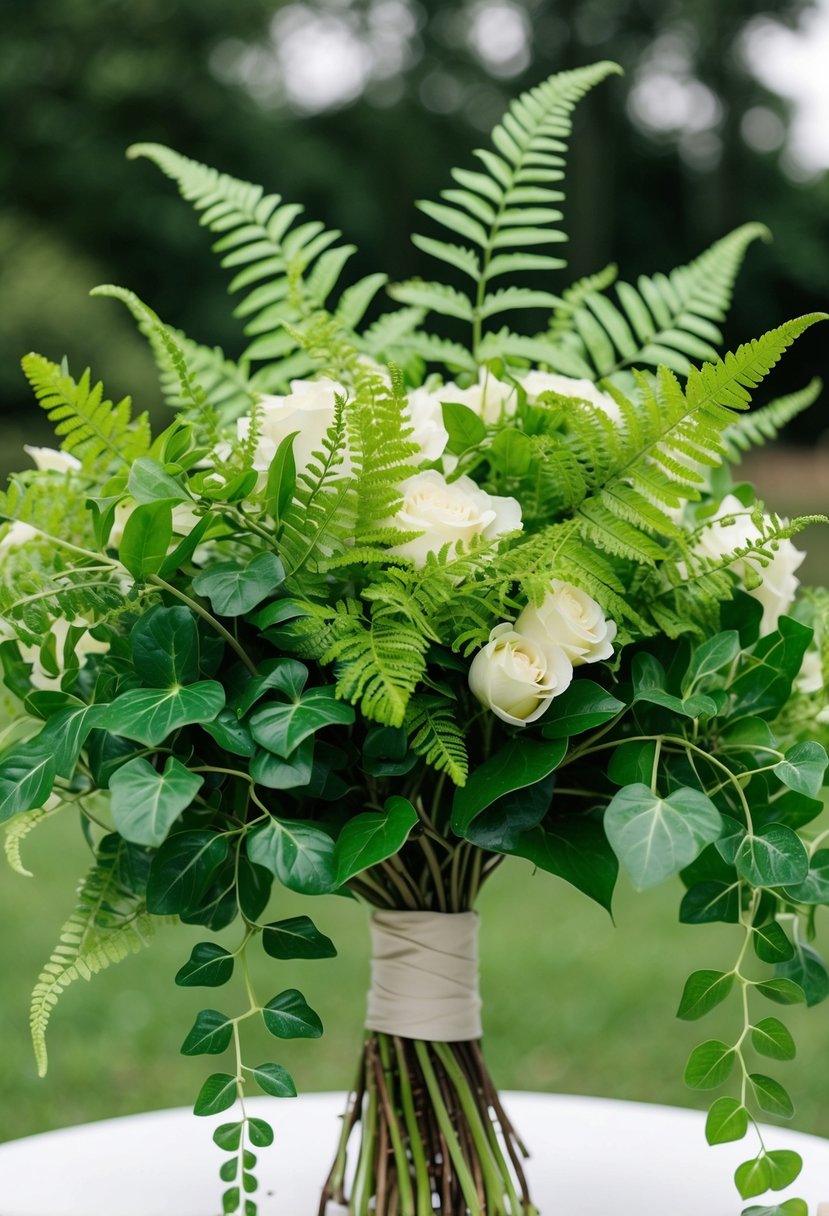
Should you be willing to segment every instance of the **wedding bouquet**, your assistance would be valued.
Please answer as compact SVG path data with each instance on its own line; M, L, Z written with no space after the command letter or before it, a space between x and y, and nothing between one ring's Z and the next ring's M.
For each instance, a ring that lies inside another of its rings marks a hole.
M678 1016L695 1020L732 998L741 1023L735 1040L708 1039L692 1052L684 1076L695 1089L728 1088L711 1106L705 1133L712 1144L754 1136L760 1115L791 1116L790 1095L765 1069L795 1055L790 1031L763 1006L825 999L829 976L812 944L817 906L829 903L829 853L817 828L826 757L829 592L798 592L796 534L815 518L778 519L726 471L751 443L762 443L817 396L819 385L748 411L756 387L818 314L791 320L721 357L720 328L745 248L764 231L750 223L673 273L617 282L614 266L557 291L564 159L574 103L616 68L607 62L555 76L512 103L475 168L456 169L441 202L419 204L431 228L414 243L446 268L450 283L413 280L387 288L397 306L362 324L386 276L337 287L352 248L289 203L154 144L132 148L173 179L213 233L251 343L236 362L170 328L128 290L100 287L130 308L153 349L173 421L159 434L91 379L32 353L22 366L61 441L61 450L28 448L36 468L14 475L2 500L1 663L15 714L0 761L0 810L10 863L22 872L22 838L53 815L80 814L93 858L75 909L34 989L30 1027L42 1072L47 1022L62 991L148 942L158 921L177 919L215 931L239 925L235 949L205 939L182 964L176 983L216 988L241 976L242 1004L201 1011L181 1046L184 1054L232 1055L201 1087L194 1113L238 1112L218 1128L224 1212L256 1216L255 1154L274 1134L244 1108L250 1090L287 1098L296 1086L279 1062L250 1063L244 1052L245 1025L259 1018L276 1039L320 1036L323 1023L297 989L257 995L245 959L256 948L275 959L332 957L336 947L307 916L268 920L270 887L354 896L372 908L373 975L362 1060L320 1209L387 1216L532 1214L520 1147L482 1058L475 897L508 854L526 859L609 908L620 863L640 890L680 875L684 923L733 923L737 960L690 975ZM735 1180L743 1199L789 1187L802 1163L756 1135ZM511 310L530 318L528 337L500 323ZM806 1216L803 1203L747 1211ZM520 285L527 271L546 287Z

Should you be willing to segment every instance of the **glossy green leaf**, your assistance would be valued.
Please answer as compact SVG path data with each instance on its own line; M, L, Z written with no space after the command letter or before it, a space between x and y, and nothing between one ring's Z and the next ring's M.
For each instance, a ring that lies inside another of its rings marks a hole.
M271 789L292 789L308 785L312 778L314 763L314 737L309 737L302 743L285 759L262 748L256 750L250 765L250 774L255 782Z
M257 701L269 691L280 691L293 701L299 700L308 678L308 668L296 659L280 658L274 660L267 660L259 665L259 674L255 677L246 679L243 690L233 701L233 706L239 717L243 717ZM268 605L273 608L278 605Z
M161 773L147 760L138 756L114 772L110 782L112 818L123 839L139 844L156 847L165 840L174 822L192 802L204 782L203 776L192 773L173 756L169 756Z
M685 1083L691 1088L704 1090L716 1088L725 1082L732 1071L736 1058L736 1053L734 1048L718 1040L709 1040L694 1048L689 1057L684 1074Z
M215 1010L207 1009L199 1012L193 1026L187 1035L180 1049L181 1054L188 1056L203 1054L220 1054L229 1046L232 1036L232 1021L224 1014Z
M694 884L686 892L681 902L679 918L682 923L697 924L718 922L729 923L737 923L740 915L739 889L737 884L719 880L712 880Z
M224 1216L232 1216L239 1211L240 1195L240 1190L238 1186L233 1186L224 1192L222 1198L222 1209Z
M511 740L493 756L471 772L465 786L455 791L450 827L458 836L464 836L467 828L479 813L498 799L514 790L526 788L541 780L557 768L567 751L567 742L564 738L541 743L526 739L516 738Z
M307 738L327 726L336 724L349 725L356 719L353 707L337 699L333 685L311 689L303 693L300 699L289 704L272 702L259 709L251 716L250 723L251 733L258 744L285 759Z
M752 1027L751 1036L752 1045L758 1053L768 1058L784 1061L788 1061L794 1059L796 1055L796 1046L793 1038L787 1027L778 1018L770 1017L761 1020Z
M546 824L521 833L509 852L514 855L525 858L541 869L565 880L610 912L613 894L618 874L618 861L608 842L600 822L590 817L574 816L551 818Z
M740 1195L744 1200L765 1193L771 1187L771 1176L765 1156L761 1156L741 1164L735 1172L735 1184Z
M267 1003L262 1010L262 1016L267 1030L274 1036L285 1039L296 1038L319 1038L323 1032L322 1023L318 1015L307 1003L301 992L295 989L290 989L282 992Z
M237 1085L236 1078L230 1074L216 1073L206 1079L201 1089L193 1109L194 1114L200 1116L208 1116L217 1114L229 1108L237 1099Z
M263 1063L248 1070L260 1088L267 1094L277 1097L295 1097L297 1093L295 1085L292 1078L285 1068L278 1064L272 1063Z
M133 662L143 684L150 687L167 689L179 684L190 684L199 678L199 641L196 621L190 609L182 605L171 607L158 605L140 617L130 633L130 640Z
M250 612L278 589L284 581L285 573L281 562L275 554L265 550L247 563L232 561L215 563L194 578L192 586L196 593L209 599L214 611L221 616L236 617Z
M333 941L319 930L308 916L303 915L268 924L263 929L262 942L265 952L271 957L278 959L318 959L335 957L337 953Z
M223 947L213 942L202 942L193 947L189 960L184 964L175 977L175 983L180 986L193 986L216 987L224 985L231 978L234 968L234 956Z
M228 841L213 831L192 830L176 833L164 842L152 861L147 891L147 905L150 912L156 915L180 914L190 911L204 895L214 875L228 854Z
M299 432L293 432L282 439L269 466L266 482L263 506L278 528L292 501L296 485L296 465L293 450L293 442Z
M126 522L119 548L119 557L125 568L138 580L158 572L165 560L172 538L172 510L169 500L138 505L130 514Z
M787 897L798 903L829 905L829 849L820 849L815 852L811 859L809 870L803 881L787 888L785 893Z
M214 1131L213 1140L219 1148L229 1152L235 1152L240 1147L242 1130L244 1125L241 1121L219 1125Z
M775 1003L783 1005L791 1005L805 1002L805 995L802 988L796 983L786 978L777 978L758 982L754 986L756 991Z
M792 955L788 960L778 963L775 975L791 980L802 989L807 1006L811 1007L821 1003L829 997L829 973L822 957L811 947L798 940Z
M167 689L135 689L122 694L107 706L97 724L110 732L139 742L149 747L154 747L164 743L172 732L184 726L212 721L224 707L225 699L224 687L216 681L208 680L183 687L177 685Z
M664 797L657 796L643 783L624 787L618 792L606 809L604 823L607 836L617 856L639 890L651 887L679 872L696 858L704 846L716 839L722 829L722 817L712 802L701 792L690 787L683 787Z
M127 487L129 494L139 503L152 503L160 501L171 501L188 502L192 501L190 496L179 480L164 469L163 465L150 457L140 457L131 465Z
M757 1102L761 1109L767 1113L785 1118L791 1118L794 1113L794 1107L792 1101L784 1087L774 1079L763 1074L753 1073L748 1076Z
M248 1118L248 1132L250 1143L257 1148L270 1146L273 1142L274 1138L274 1134L270 1124L259 1118Z
M393 796L386 801L384 812L370 811L363 812L348 820L342 830L336 844L335 860L338 885L343 885L352 877L371 866L397 853L402 847L418 820L417 811L406 798Z
M337 886L334 840L314 824L298 820L281 820L271 819L268 823L252 831L247 840L247 851L251 861L266 868L285 886L292 890L306 894L322 894L335 890Z
M794 1198L785 1201L779 1205L769 1206L758 1206L754 1205L744 1210L741 1216L809 1216L808 1205L802 1199Z
M720 1097L710 1107L706 1121L705 1134L709 1145L738 1141L746 1135L748 1128L748 1111L737 1099L730 1097Z
M202 728L216 741L221 748L233 755L248 758L252 757L256 751L256 746L249 729L246 724L238 720L235 713L229 708L225 706L213 721L201 723Z
M824 777L829 760L826 751L819 743L812 741L804 741L794 745L787 750L783 760L774 768L774 773L782 783L799 793L812 798L818 797L824 781Z
M469 407L459 402L446 401L442 403L443 423L448 435L447 451L455 455L461 455L469 449L478 447L486 437L486 426L482 418Z
M550 739L570 737L608 722L625 708L625 704L594 682L577 676L563 694L555 698L543 719L542 735Z
M749 660L741 666L741 672L732 683L729 690L732 701L733 719L747 716L775 718L790 695L792 684L799 672L807 649L812 639L812 629L784 615L779 619L778 629L760 639L753 649Z
M694 649L691 660L683 681L683 689L686 694L692 687L701 682L708 676L716 673L733 662L740 650L740 639L737 630L728 630L713 636Z
M677 1013L678 1018L689 1021L699 1019L727 998L733 988L735 976L733 972L726 973L712 970L697 970L691 974L686 982Z
M794 1183L801 1173L803 1166L803 1160L798 1152L790 1150L769 1150L766 1155L771 1177L771 1189L777 1191L782 1190Z
M219 1175L222 1181L231 1182L236 1178L238 1172L239 1162L238 1156L234 1155L223 1163L219 1171Z
M51 793L56 775L56 757L52 749L39 747L35 741L28 744L20 744L8 752L0 764L0 823L7 821L19 813L42 807Z
M801 839L792 829L780 824L774 824L753 835L746 835L737 851L734 863L740 876L756 887L768 887L787 886L805 881L809 868L809 858Z
M760 926L754 926L752 934L753 945L758 958L765 962L772 964L784 962L792 958L794 954L794 948L781 924L776 920Z

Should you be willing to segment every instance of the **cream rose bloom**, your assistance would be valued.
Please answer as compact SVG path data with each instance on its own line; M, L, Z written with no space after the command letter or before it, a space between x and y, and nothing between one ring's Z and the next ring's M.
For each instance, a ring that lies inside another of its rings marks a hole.
M776 548L770 548L773 555L771 562L764 566L759 559L738 558L729 566L741 580L745 579L747 569L759 575L761 581L758 586L746 589L763 607L760 631L763 636L776 628L779 617L787 613L794 601L800 580L794 574L806 556L788 538L776 543ZM695 545L695 552L714 561L720 561L738 548L748 545L757 540L760 534L751 517L751 510L743 505L735 495L726 495L714 515L705 522ZM732 519L730 523L722 523L726 519Z
M261 431L254 458L254 468L263 472L267 470L280 444L287 436L296 432L292 450L299 471L308 468L314 451L321 451L324 435L334 420L336 397L347 395L347 391L341 384L325 376L316 380L295 380L290 383L291 393L285 396L265 395L260 398L261 416ZM237 419L237 437L246 440L250 431L251 419L248 414Z
M50 471L62 473L66 473L80 470L82 466L80 461L71 454L53 448L24 445L24 450L32 459L37 469L41 471Z
M37 538L41 535L34 527L20 520L14 520L10 525L0 541L0 550L10 550L21 546Z
M822 691L824 687L824 680L822 662L818 649L813 647L806 652L799 672L795 682L795 686L798 692L807 695Z
M606 619L600 605L583 591L561 580L552 579L543 602L538 606L531 604L524 609L515 623L515 629L528 638L544 651L562 649L574 667L607 659L612 656L617 627L614 621Z
M551 392L563 396L587 401L598 407L613 423L621 422L621 414L618 404L611 395L601 391L591 380L573 378L558 374L538 371L532 371L522 378L521 384L531 405L544 393Z
M74 653L82 668L87 656L108 651L110 643L96 640L88 630L94 627L84 617L77 617L71 622L61 617L53 621L49 630L55 639L55 652L58 675L53 675L45 669L40 656L41 646L30 646L19 642L19 649L23 660L32 666L30 678L33 688L52 691L60 690L62 677L65 671L65 663L64 652L70 628L82 628L86 630L75 642L73 647Z
M573 666L561 648L542 649L507 622L492 628L489 641L474 657L468 675L469 686L476 698L502 720L512 725L523 726L536 720L544 714L554 698L566 689L572 680Z
M488 425L496 424L505 417L510 417L515 414L517 407L517 394L514 386L500 381L484 367L480 373L478 382L465 389L461 389L453 382L448 383L438 390L438 399L442 402L458 402L465 405L478 415Z
M418 445L421 453L412 458L415 463L436 461L443 455L448 439L448 433L443 423L442 402L445 398L440 390L436 391L423 386L408 392L407 413L413 429L409 439Z
M394 517L386 521L386 526L405 531L418 532L422 535L390 549L391 553L411 558L417 566L425 565L428 553L436 553L448 544L453 554L459 541L467 544L479 535L491 539L505 533L521 529L521 507L515 498L489 495L469 477L462 476L450 484L438 470L425 470L405 480L400 487L403 501Z

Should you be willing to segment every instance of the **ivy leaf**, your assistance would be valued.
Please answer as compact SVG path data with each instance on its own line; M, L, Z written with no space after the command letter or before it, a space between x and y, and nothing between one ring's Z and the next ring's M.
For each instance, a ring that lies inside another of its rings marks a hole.
M272 818L268 823L252 831L247 838L247 849L250 860L268 870L287 888L305 894L325 894L337 888L334 840L313 823L297 820L279 820Z
M802 1171L803 1163L800 1153L790 1150L769 1150L766 1155L771 1177L771 1189L777 1191L782 1190L791 1185L798 1177Z
M335 724L350 725L355 720L355 712L352 706L336 699L334 686L311 688L291 704L271 703L256 711L250 719L250 728L254 739L264 748L283 758L287 758L308 737L326 726Z
M264 950L270 957L283 960L292 959L318 959L335 957L337 952L333 942L319 930L308 916L302 915L266 925L263 930L262 941Z
M235 1103L237 1095L237 1082L235 1077L225 1073L215 1073L206 1079L200 1091L192 1112L198 1116L208 1116L217 1114L227 1109Z
M744 1199L760 1195L770 1189L771 1183L770 1171L765 1156L760 1156L752 1160L742 1163L735 1172L735 1184L740 1195Z
M202 728L218 743L220 747L231 754L249 758L253 756L256 751L256 747L247 725L239 721L232 710L226 707L212 721L201 723Z
M809 869L809 856L800 838L792 829L780 824L774 824L753 835L749 834L744 837L737 851L734 863L740 876L756 887L773 887L797 884L805 880Z
M119 548L119 559L133 577L140 580L158 572L165 560L172 538L172 509L168 500L138 505L127 518Z
M155 855L151 864L147 890L147 908L154 915L176 915L188 912L196 907L207 890L214 875L228 854L228 844L225 838L212 831L194 830L177 833L167 839Z
M172 732L184 726L212 721L224 707L225 697L224 689L218 681L207 680L183 687L177 685L166 689L136 689L123 693L108 705L96 724L112 733L141 743L149 747L155 747L165 742Z
M802 942L798 942L789 959L778 964L775 975L791 980L802 989L807 1006L811 1007L821 1003L829 997L829 973L821 956L813 949Z
M511 740L493 756L471 772L465 785L455 790L450 827L456 835L463 837L468 827L479 813L498 799L515 790L532 786L557 768L567 751L567 739L558 739L545 743L517 738Z
M235 617L245 615L276 591L284 583L285 573L281 561L274 553L266 551L259 554L247 563L235 561L220 562L212 565L193 579L193 588L196 593L209 599L214 611L221 616Z
M804 656L813 636L810 628L784 615L779 621L777 630L759 640L745 663L741 665L741 671L728 689L732 700L732 722L745 716L757 716L772 719L777 716L790 695L792 684L800 670Z
M545 738L552 739L572 736L606 723L625 708L626 704L589 679L576 678L564 693L554 699L543 719L542 734Z
M723 1084L732 1071L736 1056L735 1049L718 1040L709 1040L695 1048L691 1053L687 1063L684 1076L685 1082L689 1087L703 1090L716 1088Z
M254 781L270 789L290 789L307 786L313 776L314 740L312 736L299 745L285 760L264 749L256 749L250 767L250 774Z
M386 801L384 812L370 811L364 812L348 820L342 830L336 844L335 859L338 885L343 885L352 877L371 866L397 853L402 847L418 820L417 812L410 802L403 797L393 796Z
M618 861L608 842L600 822L590 817L574 816L553 818L546 824L521 833L509 852L513 855L525 858L541 869L563 879L611 912L612 898L618 874Z
M131 632L130 639L133 663L144 685L156 688L170 688L178 684L189 684L197 680L199 675L199 643L197 626L192 612L183 605L168 607L158 605L139 618Z
M796 1047L793 1037L785 1025L778 1018L770 1017L761 1020L752 1027L751 1038L754 1049L760 1054L768 1058L784 1061L788 1061L794 1059L796 1055Z
M292 701L299 701L309 673L306 666L297 660L288 658L279 658L274 660L268 660L259 665L259 675L251 679L246 679L240 695L233 700L233 706L239 718L244 716L255 703L270 690L282 692Z
M188 502L192 501L190 495L178 480L164 469L163 465L150 457L139 457L133 464L130 470L127 486L129 494L139 503L152 503L160 501L171 501Z
M207 1009L199 1012L193 1026L187 1035L180 1049L181 1054L188 1056L203 1054L220 1054L230 1045L233 1024L230 1018L217 1010Z
M749 1074L749 1079L759 1107L767 1113L785 1118L791 1118L794 1113L794 1106L790 1097L782 1085L772 1078L759 1073Z
M727 998L733 987L735 977L733 972L726 973L712 970L697 970L691 974L686 982L677 1013L678 1018L689 1021L699 1019Z
M727 630L708 639L699 646L695 648L683 681L683 690L685 694L698 683L733 662L740 650L740 639L737 630Z
M815 852L812 857L809 870L803 881L786 889L786 896L796 902L807 904L829 904L829 849L822 849Z
M176 819L192 802L204 782L201 775L192 773L174 757L169 756L161 773L147 760L141 757L135 758L117 770L110 779L111 809L115 825L124 840L156 848L164 841Z
M461 455L469 449L479 447L486 437L486 426L482 418L462 402L442 402L443 423L448 435L447 451L454 455Z
M705 1130L706 1138L709 1145L738 1141L746 1135L748 1128L748 1111L737 1099L730 1097L721 1097L714 1102L708 1112Z
M754 926L752 935L755 952L762 961L772 964L785 962L794 956L794 947L779 922L774 921L765 925L759 926Z
M277 1097L295 1097L297 1093L293 1079L283 1066L273 1063L263 1063L248 1070L261 1089L267 1094Z
M806 741L795 744L786 751L783 759L773 771L780 781L793 790L808 797L815 798L819 796L829 759L825 750L818 742Z
M42 807L50 794L56 777L56 757L51 749L40 747L33 741L28 744L22 744L8 752L0 764L0 823L10 819L19 813Z
M694 860L705 845L715 840L722 830L722 817L710 799L700 791L685 786L662 798L644 784L633 784L619 790L605 811L605 831L617 856L639 890L651 887L680 871Z
M265 510L279 527L286 512L292 501L296 485L296 466L292 443L300 432L296 431L284 437L281 441L269 466L266 483L263 505Z
M679 917L681 923L698 924L718 922L735 923L739 922L740 906L738 884L717 880L712 880L693 884L686 892L681 902Z
M195 986L216 987L224 985L231 978L234 968L234 956L224 948L214 942L202 942L193 947L189 960L184 964L175 977L175 983L179 986Z
M272 998L262 1009L262 1015L267 1031L278 1038L320 1038L323 1032L322 1024L318 1015L307 1003L301 992L295 989L289 989Z
M776 1003L783 1005L791 1005L805 1002L806 998L802 988L798 984L787 978L776 978L771 980L761 981L754 984L756 991Z

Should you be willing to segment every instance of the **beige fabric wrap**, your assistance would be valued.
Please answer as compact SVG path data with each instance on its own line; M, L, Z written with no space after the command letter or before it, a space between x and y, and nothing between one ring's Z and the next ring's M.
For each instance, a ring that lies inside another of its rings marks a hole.
M474 1041L482 1037L481 1004L478 980L478 916L475 912L449 913L382 910L374 912L371 921L372 952L371 980L365 1024L367 1028L402 1037L437 1042Z

